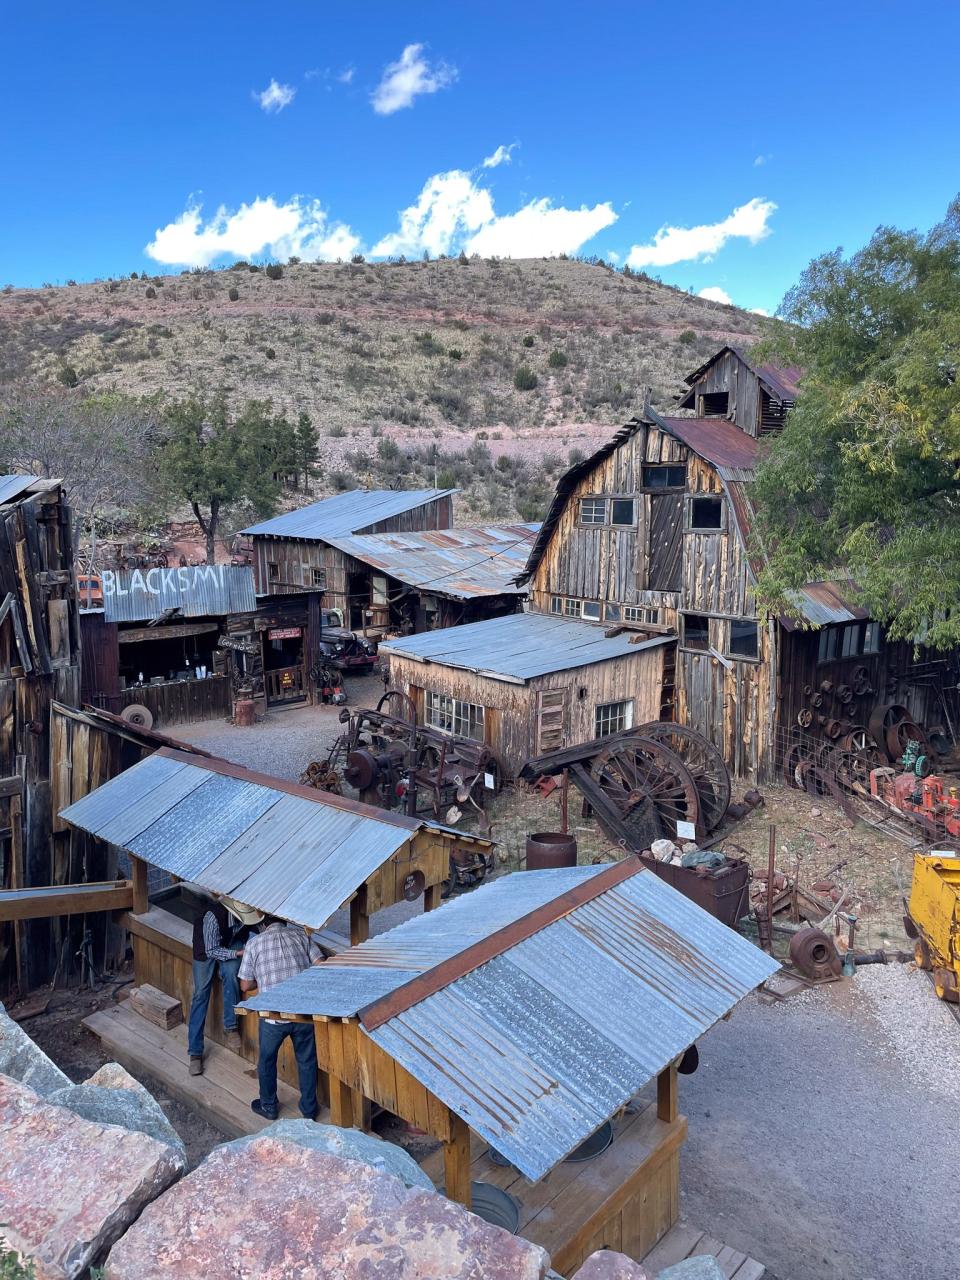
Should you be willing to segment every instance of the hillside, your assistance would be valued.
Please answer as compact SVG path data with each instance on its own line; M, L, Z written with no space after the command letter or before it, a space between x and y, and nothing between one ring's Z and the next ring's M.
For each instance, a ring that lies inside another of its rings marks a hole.
M669 407L683 376L725 340L749 343L761 334L764 318L683 293L641 276L625 276L601 264L553 259L285 265L278 280L245 265L173 275L0 292L0 381L74 379L84 391L115 389L143 396L160 391L177 397L196 385L225 386L234 401L266 397L292 411L307 410L320 428L325 476L320 489L398 480L392 445L377 452L372 436L395 442L406 452L464 452L480 435L495 458L502 453L536 466L548 449L559 462L573 446L587 450L639 407L648 385L655 405ZM469 505L491 518L514 514L519 504L485 498ZM518 391L514 377L521 364L533 371L536 387Z

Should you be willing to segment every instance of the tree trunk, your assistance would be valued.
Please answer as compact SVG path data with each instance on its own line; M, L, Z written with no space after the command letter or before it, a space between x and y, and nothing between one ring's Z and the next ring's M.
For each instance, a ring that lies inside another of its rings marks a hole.
M199 526L205 538L206 556L206 564L211 565L215 564L216 546L216 536L219 520L219 501L211 500L210 516L205 520L196 501L191 505Z

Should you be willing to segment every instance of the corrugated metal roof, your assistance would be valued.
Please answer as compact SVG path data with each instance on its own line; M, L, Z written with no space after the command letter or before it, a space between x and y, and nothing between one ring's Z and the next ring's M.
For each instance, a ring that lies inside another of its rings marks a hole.
M333 537L362 533L371 526L456 492L452 489L428 489L413 491L376 491L356 490L339 494L251 526L241 532L247 534L325 541Z
M576 668L632 654L645 649L672 642L673 637L660 636L635 643L636 635L625 631L608 639L604 626L541 613L521 613L424 633L379 644L379 652L456 667L510 682L521 683L552 672Z
M818 626L869 619L870 615L868 610L859 605L852 599L857 588L851 580L811 582L798 590L786 593L799 610L800 618L790 615L781 617L780 622L787 630L794 630L806 623Z
M520 589L515 581L526 562L540 525L536 522L512 525L432 530L423 532L368 534L329 537L329 541L342 551L386 574L421 591L459 599L518 593Z
M8 504L13 501L28 489L40 478L32 475L9 474L0 476L0 505Z
M73 825L122 848L176 876L196 882L209 891L226 893L262 910L310 927L320 927L373 873L421 829L450 830L422 820L394 814L306 788L296 788L219 760L192 757L164 748L61 811L60 816Z
M538 1180L780 965L645 869L641 870L399 1012L366 1034L532 1180ZM585 867L558 871L514 873L355 948L243 1005L260 1011L348 1017L422 973L608 868Z
M795 402L800 394L799 384L806 372L798 366L781 366L771 362L758 363L751 359L748 350L728 344L721 348L683 380L692 387L714 363L729 351L735 355L753 371L766 385L766 389L778 399L782 401ZM680 401L682 406L689 402L687 396Z
M257 606L252 568L248 566L205 565L175 568L122 571L102 570L104 613L107 622L130 622L157 619L170 610L176 610L179 617L200 617L253 612Z
M757 461L758 453L757 441L733 423L723 418L689 418L663 417L651 411L653 421L664 427L701 457L718 468L732 469L739 473L741 478L750 478Z

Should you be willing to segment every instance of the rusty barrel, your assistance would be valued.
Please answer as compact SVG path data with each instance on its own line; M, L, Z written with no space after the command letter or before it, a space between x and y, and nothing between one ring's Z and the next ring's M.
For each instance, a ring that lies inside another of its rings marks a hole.
M236 702L234 712L234 722L235 726L244 727L250 727L254 725L255 721L255 705L252 699L241 699Z
M546 832L529 835L526 840L526 870L537 870L564 867L572 867L577 865L577 841L574 836L562 833Z

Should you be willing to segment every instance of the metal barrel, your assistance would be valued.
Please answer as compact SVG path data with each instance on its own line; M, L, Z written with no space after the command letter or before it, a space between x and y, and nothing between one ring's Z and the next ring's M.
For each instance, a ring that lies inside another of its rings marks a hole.
M577 841L574 836L562 833L546 832L529 835L526 840L526 870L537 870L577 866Z

